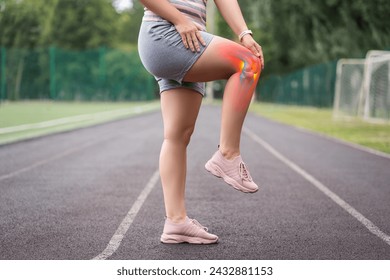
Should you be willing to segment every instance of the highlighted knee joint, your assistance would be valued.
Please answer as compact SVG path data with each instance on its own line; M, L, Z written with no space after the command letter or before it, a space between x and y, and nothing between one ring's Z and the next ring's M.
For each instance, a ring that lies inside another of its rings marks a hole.
M251 79L255 80L258 77L259 73L260 67L258 62L254 60L248 61L243 60L240 64L240 69L241 73L240 78L243 79Z

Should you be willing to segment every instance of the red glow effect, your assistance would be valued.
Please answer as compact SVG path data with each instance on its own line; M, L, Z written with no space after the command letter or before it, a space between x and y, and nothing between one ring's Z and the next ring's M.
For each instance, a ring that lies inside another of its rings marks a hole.
M220 51L223 56L234 65L236 69L236 73L229 79L228 84L233 88L234 92L232 97L234 106L238 111L247 110L256 87L259 78L261 73L261 63L258 57L252 54L248 49L243 49L240 45L232 48L230 44L229 47L225 46L221 46Z

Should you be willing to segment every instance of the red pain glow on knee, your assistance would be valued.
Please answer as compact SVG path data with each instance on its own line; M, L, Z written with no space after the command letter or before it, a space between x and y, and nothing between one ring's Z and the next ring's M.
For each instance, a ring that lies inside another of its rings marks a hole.
M230 80L231 86L235 89L232 91L238 93L231 96L234 107L239 111L245 111L249 105L256 87L258 78L259 78L261 71L259 59L250 52L251 51L245 50L239 46L235 49L230 46L226 47L222 46L220 49L220 53L233 65L236 71L237 78Z
M246 80L250 79L255 80L259 77L260 73L260 67L258 58L252 54L249 50L243 50L243 48L238 46L236 48L229 46L230 47L225 46L221 46L220 52L236 69L236 71L241 73L241 78Z

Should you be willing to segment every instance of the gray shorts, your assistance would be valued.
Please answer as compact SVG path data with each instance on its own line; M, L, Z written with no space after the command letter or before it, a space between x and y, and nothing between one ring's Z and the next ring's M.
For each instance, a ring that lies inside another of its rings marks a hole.
M183 82L183 79L187 72L193 65L201 55L213 38L213 35L206 32L200 31L203 38L206 43L205 47L201 45L201 52L193 52L189 49L186 49L182 41L181 37L172 24L166 21L148 22L143 21L141 25L138 42L138 49L141 60L146 70L152 74L158 82L160 89L160 93L166 90L183 87L195 90L204 96L205 92L205 83L201 82Z

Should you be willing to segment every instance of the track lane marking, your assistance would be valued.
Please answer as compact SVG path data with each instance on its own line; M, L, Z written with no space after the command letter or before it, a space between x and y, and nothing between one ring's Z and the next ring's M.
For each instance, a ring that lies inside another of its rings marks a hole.
M159 170L157 169L151 177L146 185L119 226L109 242L106 248L100 254L93 258L93 260L104 260L110 257L119 247L123 239L134 220L147 198L150 193L159 181Z
M373 234L375 235L390 246L390 236L384 232L372 222L363 215L353 207L333 192L327 187L306 171L290 160L284 156L275 149L268 143L248 128L244 127L242 131L254 141L259 144L269 152L309 182L338 205L356 219Z

